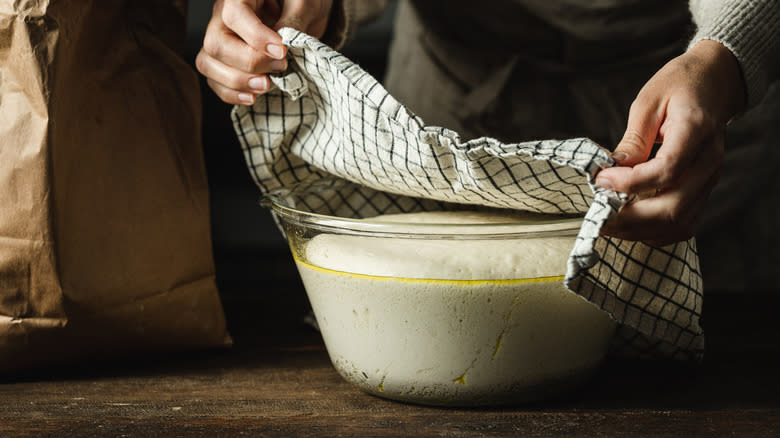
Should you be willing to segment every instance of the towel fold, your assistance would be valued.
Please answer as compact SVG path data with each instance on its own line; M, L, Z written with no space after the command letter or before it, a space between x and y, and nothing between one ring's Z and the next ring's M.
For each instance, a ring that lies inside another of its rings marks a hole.
M584 220L568 262L565 286L610 314L621 326L616 343L620 353L642 356L662 356L695 361L703 355L704 339L699 322L702 304L702 282L694 239L661 248L599 235L599 230L628 201L625 195L595 186L594 177L600 169L614 165L609 151L586 138L535 141L507 144L485 137L462 142L457 132L427 125L395 99L375 79L350 60L314 38L286 27L280 31L290 59L288 73L271 78L276 88L260 96L253 106L235 106L232 116L250 172L263 193L327 177L344 179L361 185L365 189L326 200L318 199L322 213L335 214L347 207L354 216L366 217L392 211L437 209L443 202L504 208L551 214L584 214Z

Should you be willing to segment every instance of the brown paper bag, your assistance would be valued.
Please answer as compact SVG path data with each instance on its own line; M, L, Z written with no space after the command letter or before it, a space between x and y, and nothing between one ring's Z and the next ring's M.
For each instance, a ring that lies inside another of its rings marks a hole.
M200 100L197 76L179 54L185 36L184 1L134 0L0 0L0 373L74 359L152 350L226 345L230 343L216 286L211 248L207 184L200 140Z

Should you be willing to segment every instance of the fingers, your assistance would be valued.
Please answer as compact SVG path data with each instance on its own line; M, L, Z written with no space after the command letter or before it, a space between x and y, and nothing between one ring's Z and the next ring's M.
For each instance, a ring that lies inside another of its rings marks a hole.
M223 101L234 104L252 104L256 96L267 91L270 85L267 74L287 70L286 49L276 29L283 27L292 27L318 37L325 33L333 0L217 0L214 5L212 17L207 28L203 46L196 59L196 67L208 80L209 85Z
M630 108L627 128L621 140L613 152L612 157L620 167L605 169L597 175L596 184L604 188L629 193L636 193L633 186L643 182L642 168L635 170L631 167L646 161L650 155L654 143L659 136L664 115L665 105L661 94L654 93L652 81L642 89Z
M263 53L274 59L283 59L286 53L286 49L282 43L281 37L275 31L264 24L258 15L262 9L263 1L237 0L226 0L224 5L220 11L215 11L213 18L224 24L226 28L238 35L245 43L258 52Z
M220 0L215 3L213 15L208 25L202 49L196 58L196 67L207 79L210 87L225 102L238 105L245 105L254 103L256 95L266 92L271 87L267 73L284 71L287 67L286 49L281 42L281 38L274 30L263 24L258 14L268 20L275 21L279 13L278 3L274 0L263 1L237 0Z
M286 69L287 63L286 59L278 59L265 52L257 51L242 40L234 33L225 27L217 20L212 20L207 29L202 50L211 57L240 71L259 74L271 72L279 72Z
M705 120L701 112L688 105L676 105L664 122L664 141L655 157L648 161L637 164L632 167L613 167L600 172L597 178L597 184L622 192L634 194L667 187L674 185L694 163L705 144L710 146L711 142L704 141L702 137L714 135L715 131L714 125ZM720 165L722 158L722 148L710 148L708 160L715 161Z
M615 220L602 227L602 234L627 240L644 241L655 246L662 246L679 241L686 240L694 235L701 211L705 208L708 197L718 179L719 170L723 160L723 131L716 128L716 124L703 113L687 94L679 93L668 101L663 122L654 136L663 138L663 142L655 157L632 167L622 166L605 169L598 174L596 183L621 192L640 195L649 191L656 195L631 202L622 208ZM633 150L643 153L644 144ZM652 116L639 116L644 120L652 120Z
M707 196L688 196L678 191L663 192L656 196L628 204L620 212L617 219L602 227L601 234L607 235L630 241L643 241L653 246L665 246L672 243L686 240L694 236L700 215L707 203ZM718 181L718 175L715 174L697 189L709 194ZM696 190L692 185L688 190Z
M642 198L623 207L614 221L603 227L602 233L629 240L641 240L660 245L686 239L693 235L698 218L716 181L723 158L724 123L742 106L740 92L744 90L734 67L733 56L716 42L699 45L670 61L645 84L631 107L627 131L613 156L620 166L602 170L596 177L596 183L605 188L636 195L648 192L657 194L649 198ZM653 141L662 140L662 144L655 157L647 161Z
M256 99L255 94L243 92L228 88L217 82L211 79L207 79L208 85L221 100L229 104L238 105L253 105Z
M245 105L254 103L255 95L265 93L270 87L270 80L266 74L261 75L246 73L229 66L210 56L202 50L196 58L196 66L201 73L208 78L209 87L225 102L238 105Z
M665 105L663 100L658 95L652 95L648 90L643 89L632 104L629 113L627 128L621 140L614 151L613 157L621 166L631 166L646 161L649 157L664 117Z
M702 153L695 158L696 165L691 168L676 185L661 191L655 196L629 203L620 212L615 220L605 225L602 229L603 234L627 240L636 240L647 241L656 246L661 246L690 238L694 234L699 217L706 204L708 196L718 181L720 160L712 158L707 151L722 149L722 143L704 148ZM722 142L721 136L710 140L715 143Z

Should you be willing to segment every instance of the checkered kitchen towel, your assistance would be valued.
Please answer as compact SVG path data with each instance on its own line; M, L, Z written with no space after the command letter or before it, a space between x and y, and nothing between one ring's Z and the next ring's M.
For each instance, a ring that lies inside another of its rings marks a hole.
M565 285L613 316L621 325L617 342L620 352L641 356L658 355L697 360L703 354L704 340L699 321L702 304L702 282L694 240L660 248L598 235L600 227L626 202L626 196L597 187L592 179L601 167L614 165L608 151L587 139L549 140L505 144L488 137L462 142L456 132L428 125L393 98L375 79L350 60L310 36L289 28L279 31L289 49L290 68L285 75L271 78L276 87L258 98L253 106L237 106L231 114L251 173L263 193L328 176L356 182L360 188L328 199L316 199L321 213L366 217L389 212L440 209L443 202L525 210L542 213L585 213L585 219L569 258Z

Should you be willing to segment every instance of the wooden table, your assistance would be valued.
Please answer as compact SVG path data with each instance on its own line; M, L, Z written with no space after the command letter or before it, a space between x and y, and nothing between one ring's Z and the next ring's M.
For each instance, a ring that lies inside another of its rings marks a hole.
M331 366L319 334L300 321L305 301L298 278L288 279L289 272L270 282L277 285L262 293L239 285L222 285L226 309L235 343L232 349L173 354L100 364L96 369L84 365L0 380L0 437L33 436L112 436L116 437L267 436L293 437L324 436L442 436L447 437L540 436L678 437L721 436L780 437L780 326L775 315L780 309L780 293L706 294L704 316L708 352L704 363L697 367L610 359L594 382L562 399L503 409L445 409L402 404L364 394L344 382Z

